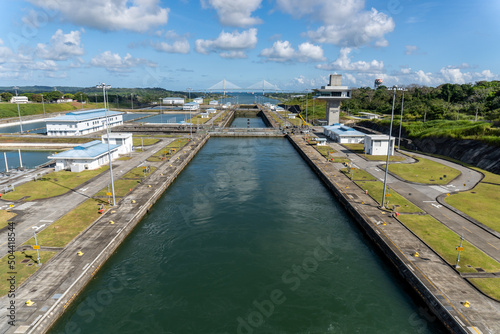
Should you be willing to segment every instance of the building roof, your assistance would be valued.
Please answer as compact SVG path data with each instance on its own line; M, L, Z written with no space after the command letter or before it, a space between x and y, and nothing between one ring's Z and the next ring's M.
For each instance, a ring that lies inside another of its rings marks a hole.
M380 140L387 141L389 140L389 136L387 135L382 135L370 134L366 134L366 136L373 140ZM395 137L393 136L391 136L391 140L395 140Z
M166 100L164 99L173 100L183 100L186 98L180 97L166 97L162 99Z
M73 122L80 122L93 119L100 118L106 118L106 113L105 109L90 109L92 110L75 111L64 114L66 115L51 118L46 121L52 121ZM112 111L107 110L108 117L124 114L122 112Z
M108 144L105 144L97 140L95 140L90 142L77 146L70 150L55 154L48 157L48 159L94 159L108 152ZM110 151L116 150L120 145L110 144L109 147Z
M111 138L128 138L132 137L132 133L126 133L112 132L114 133L109 133L109 136ZM104 139L108 136L107 134L106 134L105 134L100 137Z
M340 136L365 136L365 133L363 133L347 126L343 125L344 124L334 123L336 124L322 127Z
M185 105L200 105L198 103L194 102L189 102L187 103L183 104Z

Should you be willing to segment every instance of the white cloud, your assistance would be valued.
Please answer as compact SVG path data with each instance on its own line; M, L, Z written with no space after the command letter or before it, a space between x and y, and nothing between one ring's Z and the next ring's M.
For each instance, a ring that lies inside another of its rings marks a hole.
M135 58L127 53L123 58L118 54L111 53L110 51L106 51L91 59L90 64L93 66L106 68L109 72L129 72L135 67L142 65L149 67L156 67L156 64L142 58Z
M171 44L164 42L160 42L152 43L153 48L158 51L170 53L178 53L185 54L189 53L190 49L190 45L186 38L185 40L180 40L176 41Z
M62 30L58 29L54 35L51 38L49 45L40 43L37 46L35 53L38 57L46 59L57 60L66 60L74 56L80 56L84 54L83 45L81 45L81 31L72 31L68 34L64 34Z
M219 53L220 57L228 59L243 59L248 58L248 57L245 52L241 51L231 51L229 52L221 52L220 55Z
M262 20L251 16L253 12L259 8L262 0L212 0L204 1L202 0L202 4L205 8L209 5L214 8L217 12L220 24L226 26L246 28L247 27L262 23Z
M454 83L463 84L465 83L465 79L463 74L460 69L456 68L442 68L440 71L441 74L446 81L447 82Z
M166 24L168 20L169 8L162 8L159 4L160 0L88 0L82 3L80 0L65 0L63 4L60 0L27 0L38 7L60 12L64 20L68 21L75 24L94 28L105 31L113 31L123 29L140 32L145 32L153 27Z
M418 47L414 45L406 45L405 48L405 53L406 55L410 55L414 54L418 51Z
M395 27L394 20L387 15L378 11L374 7L369 10L365 10L365 0L311 0L307 1L299 0L277 0L278 8L296 18L307 16L313 21L319 21L324 24L315 31L308 31L307 35L315 42L322 43L328 43L343 46L356 47L372 43L377 47L384 47L388 46L388 42L384 36L388 33L393 31Z
M289 41L276 41L271 48L266 48L261 51L260 56L267 58L267 61L284 62L298 61L300 62L317 61L321 61L325 60L324 53L323 49L319 46L308 43L303 43L298 46L298 50L294 49Z
M351 62L351 57L349 55L352 50L349 48L342 48L340 51L339 56L336 60L328 64L323 64L315 66L319 69L328 70L354 71L359 72L380 72L384 70L384 65L383 61L373 60L369 62L361 61Z
M314 41L320 43L328 43L348 47L357 47L365 45L375 41L375 46L380 47L388 46L388 41L383 37L388 33L393 31L395 27L393 19L384 14L372 8L372 10L359 13L356 15L340 22L341 23L323 26L314 31L308 31L307 35Z
M3 41L0 40L0 64L12 61L14 54L10 48L3 46Z
M417 80L417 82L418 82L425 85L431 85L434 80L432 77L432 73L426 73L422 70L418 70L420 71L415 72Z
M195 48L196 52L204 54L209 54L213 52L224 51L238 51L243 52L244 50L251 49L255 48L257 41L257 29L253 28L242 32L241 33L237 32L227 33L223 31L220 34L216 39L212 40L204 40L200 39L196 40L195 44Z

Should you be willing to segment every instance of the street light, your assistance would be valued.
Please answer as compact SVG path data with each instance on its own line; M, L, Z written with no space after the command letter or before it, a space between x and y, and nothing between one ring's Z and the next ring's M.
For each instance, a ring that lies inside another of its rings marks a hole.
M402 128L403 111L404 99L404 92L407 90L403 88L401 88L402 92L403 92L402 97L401 113L400 124L399 130L398 143L398 150L400 150L400 144Z
M309 89L306 89L306 124L304 125L308 126L308 93Z
M39 248L40 248L37 242L36 232L40 229L44 227L46 225L44 224L40 226L32 226L32 229L34 229L34 235L35 243L36 247L32 247L35 248L37 250L38 264L38 266L40 266L42 265L39 253Z
M43 109L44 117L45 119L45 114L44 99L43 94L41 94L42 99L42 103Z
M106 83L102 83L98 85L96 85L96 88L102 88L103 90L104 103L106 122L107 141L108 149L108 155L110 174L111 184L112 190L113 206L115 206L116 205L115 196L114 184L112 167L111 158L110 146L109 131L109 121L107 105L106 92L107 88L108 90L112 87L109 85L104 84Z
M394 114L395 100L396 92L398 88L395 84L392 88L393 92L393 100L391 116L388 145L386 163L384 182L383 190L382 207L383 208L385 208L386 186L387 186L387 178L389 166L389 157L391 149L391 144L392 130Z
M20 132L23 133L22 121L21 120L20 109L18 100L16 98L16 101L18 112L20 124ZM18 96L17 89L19 89L19 87L15 86L16 87L12 87L15 89L16 97Z
M160 123L162 123L162 98L159 98L160 102Z

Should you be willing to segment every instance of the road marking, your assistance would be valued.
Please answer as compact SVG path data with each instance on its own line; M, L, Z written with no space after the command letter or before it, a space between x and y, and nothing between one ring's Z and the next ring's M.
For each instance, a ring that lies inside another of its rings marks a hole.
M79 191L84 192L89 189L88 188L88 187L84 188L83 188Z
M461 326L465 327L465 324L456 316L453 317L458 321Z
M422 201L425 203L432 203L437 201Z
M91 263L87 263L82 269L83 272L90 264Z
M488 243L489 245L498 250L499 249L490 243Z
M51 220L41 220L38 222L43 223L51 223L55 221Z
M434 204L430 204L433 206L439 209L440 207L441 209L442 205L436 204L432 203Z
M473 233L471 231L464 226L462 227L470 233Z

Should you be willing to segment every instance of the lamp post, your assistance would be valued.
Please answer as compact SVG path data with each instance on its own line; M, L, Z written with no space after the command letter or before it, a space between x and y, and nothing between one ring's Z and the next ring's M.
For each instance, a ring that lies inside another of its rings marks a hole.
M33 230L34 228L34 232L35 246L37 246L32 248L35 248L37 251L37 256L38 266L40 266L42 265L39 253L39 248L40 248L37 242L37 236L36 238L37 231L45 226L45 224L44 224L40 226L32 226Z
M391 149L391 144L392 130L394 114L395 100L396 92L398 89L396 85L395 84L392 88L393 92L393 100L391 116L388 145L386 163L385 173L384 180L383 193L382 204L382 208L385 208L385 204L386 202L385 200L386 194L387 178L389 166L389 157Z
M23 133L23 129L22 124L20 112L19 102L18 102L16 98L16 101L18 112L20 124L20 132ZM15 89L16 97L18 96L17 89L19 89L19 87L15 86L16 87L12 87Z
M162 123L162 98L159 98L160 104L160 123Z
M83 101L82 94L80 94L81 104L81 108L83 111Z
M402 101L401 110L400 125L399 129L398 144L398 150L400 150L400 144L402 128L403 111L404 101L404 92L407 90L403 88L401 88L402 92Z
M314 127L315 112L315 99L313 96L313 117L312 124Z
M116 206L115 195L112 166L111 157L110 147L109 130L110 125L109 122L108 112L107 105L108 107L106 96L106 90L111 88L111 86L104 83L102 83L98 85L97 84L96 88L103 88L104 105L106 121L107 142L108 148L108 155L110 174L112 192L113 206Z
M133 104L133 93L131 93L131 109L133 110L134 109Z
M96 107L97 109L97 95L95 92L94 96L95 94L95 99Z
M45 114L44 99L43 94L41 94L42 99L42 103L43 109L44 117L45 119Z

